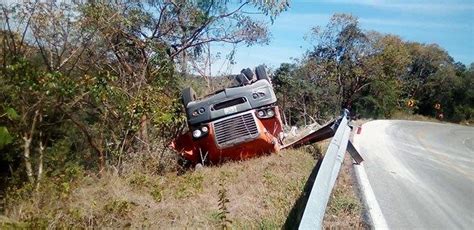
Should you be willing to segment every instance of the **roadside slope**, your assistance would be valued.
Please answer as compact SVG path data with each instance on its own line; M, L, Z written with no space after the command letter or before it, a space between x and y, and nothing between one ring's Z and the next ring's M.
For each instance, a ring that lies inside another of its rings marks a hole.
M13 223L18 222L19 226L60 228L67 227L77 227L81 228L102 227L121 228L125 227L140 228L149 228L157 225L163 228L220 228L224 225L230 225L236 228L277 228L282 226L286 219L290 210L300 194L315 163L313 156L303 151L293 150L240 162L232 162L216 167L205 167L196 171L190 171L178 176L174 172L162 176L144 172L138 167L132 172L123 176L107 173L101 178L88 176L67 185L69 189L59 191L58 187L43 188L32 200L22 195L22 191L17 191L10 201L5 214Z

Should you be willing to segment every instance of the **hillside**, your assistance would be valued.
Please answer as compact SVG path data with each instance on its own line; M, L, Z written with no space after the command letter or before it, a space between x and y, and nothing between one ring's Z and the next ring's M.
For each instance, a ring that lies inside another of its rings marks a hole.
M46 186L32 198L23 197L20 190L14 200L10 200L6 214L11 220L3 220L4 227L9 222L16 226L39 228L49 227L56 228L98 228L149 228L153 226L164 228L207 228L218 229L224 226L240 229L274 229L284 225L296 202L300 197L307 180L316 162L313 156L307 151L302 149L288 151L243 162L234 162L214 167L205 167L199 170L186 172L181 175L170 173L160 176L137 167L121 177L109 171L101 178L86 176L70 183L64 183L61 192L56 186ZM346 167L341 175L327 214L325 226L339 226L352 227L359 226L361 207L354 195L349 172L350 168ZM286 227L294 227L290 219Z

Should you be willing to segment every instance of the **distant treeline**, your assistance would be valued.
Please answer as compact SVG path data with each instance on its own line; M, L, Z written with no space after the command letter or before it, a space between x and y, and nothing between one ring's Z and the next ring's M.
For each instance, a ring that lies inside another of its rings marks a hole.
M347 14L335 14L325 28L312 28L311 37L315 44L313 48L307 51L302 59L291 64L283 63L275 72L274 81L285 122L290 125L301 125L329 119L339 112L342 107L351 109L353 115L369 118L389 118L396 111L419 114L444 120L457 122L474 119L474 63L467 67L463 64L455 61L444 49L435 44L423 44L402 40L398 36L382 34L374 31L363 31L360 27L357 18Z

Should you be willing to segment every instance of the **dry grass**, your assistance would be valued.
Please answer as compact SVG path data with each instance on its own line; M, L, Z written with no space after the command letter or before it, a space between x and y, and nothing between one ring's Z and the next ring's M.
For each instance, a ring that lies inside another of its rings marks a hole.
M391 117L386 119L394 120L398 120L419 121L429 122L444 123L451 123L469 126L474 126L474 119L466 120L461 121L457 123L452 121L440 120L433 117L430 117L417 114L413 114L403 111L397 111L393 113ZM363 124L372 120L374 119L368 119L362 118L364 119L358 119L353 121L354 124L359 126Z
M421 115L417 114L411 114L406 112L400 111L398 111L393 113L390 119L395 120L409 120L418 121L437 122L443 122L439 120L434 118Z
M287 216L298 206L297 202L304 195L303 190L310 174L316 163L315 157L320 156L320 152L325 152L329 140L318 145L308 146L299 150L291 150L242 162L233 162L214 167L206 167L179 175L175 172L159 174L160 168L150 159L144 158L145 163L139 160L129 163L121 176L112 170L101 177L85 176L80 179L60 183L52 182L44 184L40 190L31 197L31 188L27 187L10 192L4 218L0 218L0 227L39 228L148 228L175 229L191 228L206 229L220 229L227 227L238 229L260 229L293 228L297 225ZM325 218L324 226L328 228L338 227L343 228L361 227L361 206L354 192L350 163L343 166Z
M422 121L432 122L443 123L452 123L452 122L441 120L431 117L429 117L417 114L410 114L405 112L399 111L393 114L391 119L405 120ZM468 120L463 120L458 123L455 124L457 124L469 126L473 126L474 124L474 118L472 118Z
M206 167L197 171L191 171L179 176L175 173L169 173L161 176L143 172L138 168L121 176L109 172L100 178L88 176L74 182L63 184L64 188L49 187L45 185L35 196L28 199L17 191L18 197L10 200L5 213L11 223L34 228L67 228L71 227L80 228L150 228L158 226L167 229L200 228L222 228L223 216L233 228L276 228L283 225L294 202L300 194L315 161L311 155L301 151L285 151L278 155L274 154L243 162L235 162L216 167ZM224 190L225 207L219 205Z
M339 175L333 190L327 207L325 216L323 220L323 225L324 229L367 229L368 227L363 218L363 206L360 199L352 165L352 160L349 154L346 154L343 164L341 167ZM326 140L318 144L320 150L324 155L331 140ZM361 122L367 122L364 120L358 120ZM360 125L358 122L354 125Z
M338 178L330 199L323 223L325 229L367 229L368 227L362 216L363 206L358 195L357 196L358 189L355 180L352 164L352 160L349 154L346 154L346 156Z

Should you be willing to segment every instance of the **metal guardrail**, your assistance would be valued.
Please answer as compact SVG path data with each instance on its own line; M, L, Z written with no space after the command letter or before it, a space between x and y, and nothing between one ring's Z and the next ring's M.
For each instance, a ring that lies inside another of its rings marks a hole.
M344 110L342 117L335 125L338 125L337 130L329 145L318 172L310 193L301 221L299 225L299 229L321 229L324 216L328 201L340 170L341 165L344 159L346 150L348 150L356 162L361 163L362 159L350 142L349 137L352 129L348 123L348 118L349 112Z

